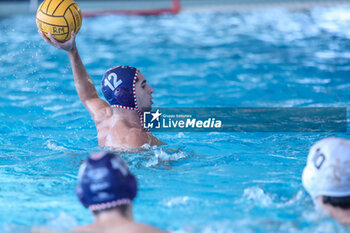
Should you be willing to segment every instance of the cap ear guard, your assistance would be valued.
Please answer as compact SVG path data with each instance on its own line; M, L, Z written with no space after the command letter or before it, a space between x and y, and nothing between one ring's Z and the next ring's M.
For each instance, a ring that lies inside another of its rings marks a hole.
M80 167L78 173L78 183L76 187L76 193L78 197L78 198L85 208L88 208L88 204L87 204L85 199L84 197L84 193L83 189L82 184L83 175L86 169L86 162L84 162Z
M82 188L79 184L76 188L76 193L78 197L78 198L85 208L88 208L88 205L85 201Z
M131 91L124 87L119 87L115 89L114 94L118 100L119 104L123 106L132 106L134 104L134 100L133 93Z
M119 171L121 174L122 175L126 175L126 181L125 179L127 186L127 190L129 198L132 200L136 197L137 193L137 181L134 175L131 173L126 164L120 157L115 157L112 152L111 154L110 152L109 156L111 156L111 166L113 167L117 165L113 165L113 160L117 161L118 166L117 166Z
M136 196L137 194L137 181L135 177L135 176L130 173L129 172L128 179L129 190L128 190L132 201Z

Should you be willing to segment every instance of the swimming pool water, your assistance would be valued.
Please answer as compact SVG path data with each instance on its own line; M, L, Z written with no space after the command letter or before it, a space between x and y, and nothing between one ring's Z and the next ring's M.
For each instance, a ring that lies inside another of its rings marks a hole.
M350 7L334 7L295 11L277 9L223 13L184 13L174 16L141 17L135 16L107 16L84 19L77 41L82 59L100 94L100 81L103 73L108 67L124 64L138 67L153 87L155 107L280 107L349 106L350 48ZM160 133L155 135L168 144L139 153L124 153L123 157L138 178L140 190L134 206L135 220L175 232L344 232L348 229L315 211L311 199L302 188L301 175L309 148L317 140L329 136L350 137L348 133ZM92 221L91 215L78 201L75 195L76 174L80 164L90 152L98 150L95 127L88 113L82 105L76 93L68 59L65 53L49 46L38 35L33 16L15 16L0 19L0 89L0 232L27 232L34 226L44 226L56 229L69 229Z

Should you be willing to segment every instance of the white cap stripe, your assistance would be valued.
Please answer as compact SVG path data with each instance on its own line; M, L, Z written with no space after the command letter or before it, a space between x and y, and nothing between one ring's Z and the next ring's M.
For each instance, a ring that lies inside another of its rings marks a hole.
M127 205L131 203L132 201L130 199L124 198L126 199L122 199L109 202L97 204L91 205L87 208L92 211L95 211L107 209L115 207L122 205Z

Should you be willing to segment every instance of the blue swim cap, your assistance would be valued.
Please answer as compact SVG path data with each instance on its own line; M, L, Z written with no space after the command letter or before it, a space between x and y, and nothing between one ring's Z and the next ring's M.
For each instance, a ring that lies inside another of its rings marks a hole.
M139 71L136 68L128 66L118 66L109 69L105 73L102 80L102 91L105 98L109 103L113 107L117 107L130 110L138 110L138 107L136 101L135 85L137 76Z
M117 154L112 152L100 152L92 155L81 165L78 176L78 184L76 190L78 197L84 206L92 211L103 210L126 204L130 204L136 196L137 190L137 183L135 178L129 171L127 166Z

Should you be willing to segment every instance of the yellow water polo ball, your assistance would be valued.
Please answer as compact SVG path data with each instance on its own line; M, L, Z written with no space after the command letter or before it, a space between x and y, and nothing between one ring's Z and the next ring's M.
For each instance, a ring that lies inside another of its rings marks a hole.
M82 23L82 14L80 9L78 5L72 0L44 0L40 5L37 11L36 18L36 23L38 28L48 37L48 33L52 34L57 41L63 42L69 40L71 36L71 32L73 31L78 34Z

